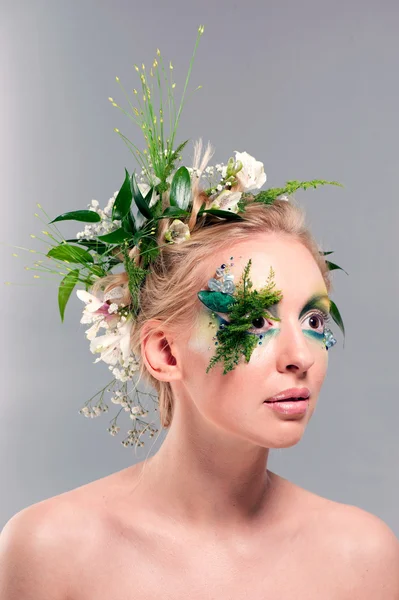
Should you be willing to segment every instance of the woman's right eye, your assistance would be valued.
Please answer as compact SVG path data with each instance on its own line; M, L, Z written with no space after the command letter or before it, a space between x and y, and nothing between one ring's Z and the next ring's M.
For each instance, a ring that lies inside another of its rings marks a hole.
M252 320L252 327L248 328L247 332L251 334L260 335L264 334L270 328L271 324L265 318L261 316L256 318ZM219 327L223 329L229 322L218 314L216 314L217 318L219 322ZM267 329L263 329L267 326Z

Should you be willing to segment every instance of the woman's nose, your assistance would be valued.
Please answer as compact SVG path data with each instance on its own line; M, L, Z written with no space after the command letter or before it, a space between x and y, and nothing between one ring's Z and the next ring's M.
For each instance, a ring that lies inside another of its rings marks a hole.
M289 323L285 322L280 328L276 346L277 356L277 369L281 372L288 370L292 371L305 372L312 366L315 360L312 344L304 333L303 329L300 323Z

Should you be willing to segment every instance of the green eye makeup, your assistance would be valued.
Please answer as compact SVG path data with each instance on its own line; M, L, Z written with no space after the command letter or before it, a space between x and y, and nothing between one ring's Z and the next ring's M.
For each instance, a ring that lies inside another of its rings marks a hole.
M276 335L279 329L271 328L261 331L267 320L282 321L278 316L278 304L283 297L282 292L275 289L275 284L273 280L275 274L271 266L265 286L259 290L252 290L253 284L249 275L252 262L250 258L244 269L243 274L237 286L233 283L234 277L229 268L235 263L223 264L216 270L216 276L208 281L208 290L202 290L198 292L198 298L206 307L212 311L219 324L219 328L215 335L216 352L206 370L207 374L217 362L222 362L224 366L223 375L234 369L242 355L248 364L253 351L257 345L261 345ZM329 312L331 304L328 296L323 293L313 295L302 308L299 315L299 319L313 311L309 316L321 319L324 325L322 333L312 329L304 330L305 334L322 343L327 350L337 342L332 333L326 326L330 316ZM216 313L229 314L229 322L224 319Z
M217 278L211 278L208 282L208 290L202 290L198 292L198 299L212 311L229 314L229 322L222 322L217 333L216 352L207 368L206 373L218 362L223 362L224 366L223 375L232 370L243 354L248 364L252 353L259 342L259 334L252 334L249 329L261 326L266 319L280 321L278 317L273 316L267 309L281 300L282 296L280 291L274 289L275 285L273 281L274 271L270 267L270 273L265 287L260 290L252 290L253 285L249 275L252 262L250 258L244 269L243 275L236 287L233 281L234 275L230 274L229 269L235 263L221 265L216 271Z

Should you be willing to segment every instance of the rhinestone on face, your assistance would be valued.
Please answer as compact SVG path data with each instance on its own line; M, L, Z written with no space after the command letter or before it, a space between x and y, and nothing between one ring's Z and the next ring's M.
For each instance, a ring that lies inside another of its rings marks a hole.
M332 332L329 328L325 328L324 333L324 337L326 348L327 350L332 347L337 343L337 341L334 337L333 333Z

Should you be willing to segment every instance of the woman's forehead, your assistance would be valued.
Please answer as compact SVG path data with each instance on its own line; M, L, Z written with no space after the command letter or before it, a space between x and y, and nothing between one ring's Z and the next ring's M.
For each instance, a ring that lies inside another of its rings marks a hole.
M209 263L210 277L214 277L216 270L223 264L234 277L234 283L237 284L240 279L249 260L251 260L249 276L253 284L252 289L261 289L266 283L272 267L274 274L273 280L277 288L290 295L294 290L297 297L303 294L307 297L314 293L320 293L327 292L326 286L318 264L309 250L302 244L293 238L264 236L266 238L243 242L230 249L216 252Z

